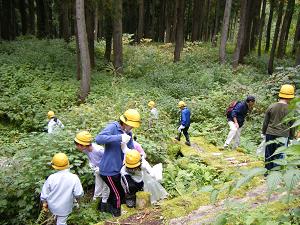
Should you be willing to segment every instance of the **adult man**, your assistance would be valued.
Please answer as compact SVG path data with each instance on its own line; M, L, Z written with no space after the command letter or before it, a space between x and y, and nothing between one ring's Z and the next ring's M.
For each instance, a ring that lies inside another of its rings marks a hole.
M230 131L225 142L223 149L229 148L228 147L232 140L234 140L233 146L233 149L235 149L239 146L240 142L240 137L243 124L244 124L245 118L248 112L252 110L255 103L255 97L253 96L248 96L245 101L237 102L233 109L227 116L228 124L230 128Z
M280 142L279 144L275 142L267 145L265 151L265 168L270 170L278 165L271 161L282 158L284 154L277 154L273 155L277 148L281 146L286 145L287 146L289 138L294 138L294 129L289 129L292 124L284 123L283 119L288 113L288 105L290 101L295 97L295 90L293 85L286 84L281 87L279 94L279 101L270 105L266 111L263 125L262 130L262 134L265 135L266 142L274 140L281 137L285 137L285 143Z
M186 107L186 103L182 101L181 100L178 104L178 106L180 109L181 110L180 125L178 129L178 136L174 138L179 141L180 141L181 136L181 132L183 132L184 136L185 136L186 140L185 144L189 146L191 146L190 140L188 132L188 130L190 126L190 110Z

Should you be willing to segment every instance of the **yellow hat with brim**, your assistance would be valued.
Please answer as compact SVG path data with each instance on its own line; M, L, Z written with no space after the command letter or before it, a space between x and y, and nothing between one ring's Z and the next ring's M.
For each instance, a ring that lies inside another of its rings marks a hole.
M75 142L84 146L87 146L91 145L92 139L92 138L91 134L87 131L81 131L83 132L79 132L74 139Z
M63 170L69 168L69 161L67 156L63 153L57 153L57 155L56 153L52 159L51 164L51 165L54 169L59 170Z
M286 84L282 85L282 86L279 93L279 97L282 98L289 99L293 99L295 96L295 89L293 85L287 84Z
M135 168L139 166L140 164L141 166L141 157L140 153L136 150L132 150L128 152L127 151L125 158L125 166L129 168Z
M127 119L124 115L121 115L120 118L121 121L123 122L127 125L132 126L130 127L136 128L140 127L140 123L142 122L138 121L135 121Z

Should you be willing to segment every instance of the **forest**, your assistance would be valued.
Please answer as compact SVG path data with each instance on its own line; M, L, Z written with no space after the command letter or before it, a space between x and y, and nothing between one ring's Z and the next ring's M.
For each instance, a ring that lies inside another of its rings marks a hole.
M300 1L295 0L65 0L0 0L0 204L0 224L56 224L50 211L45 213L40 197L45 180L56 172L49 164L55 154L61 152L67 155L71 172L78 176L84 191L84 195L69 215L67 223L72 225L113 224L232 224L292 225L300 223L300 143L300 65ZM151 166L162 163L163 173L161 184L168 193L168 197L144 209L130 208L123 204L120 218L99 210L100 199L93 200L95 184L94 172L90 169L88 156L77 149L73 139L80 131L88 131L94 140L110 121L118 121L127 109L136 109L141 117L140 126L131 130L144 150ZM284 146L277 148L274 154L283 156L272 161L278 166L268 171L265 167L267 147L286 140L282 137L263 145L264 134L262 130L269 105L281 101L282 87L287 84L294 90L288 102L287 113L279 125L288 124L287 130L294 131ZM247 96L255 96L255 104L247 114L241 133L239 146L235 148L227 147L224 143L231 128L226 117L226 110L233 101L245 102ZM179 140L175 139L180 125L182 109L178 105L182 100L191 113L189 131L190 145L186 145L184 136ZM48 117L51 110L65 127L53 133L47 133ZM149 107L150 101L155 102L159 117L153 125Z

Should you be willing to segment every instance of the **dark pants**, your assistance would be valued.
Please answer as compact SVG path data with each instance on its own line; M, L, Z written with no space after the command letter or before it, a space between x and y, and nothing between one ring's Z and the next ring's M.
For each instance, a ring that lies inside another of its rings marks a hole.
M188 132L189 126L185 127L185 128L181 130L185 137L186 141L186 142L190 142L190 140ZM181 136L181 131L178 135L178 140L180 140Z
M127 194L133 195L137 193L135 192L142 191L143 189L144 183L143 181L139 182L134 181L130 175L126 175L122 177L122 179L126 179L126 181L123 181L125 185L127 183L128 186L124 189L126 189L125 192Z
M267 142L267 145L265 149L265 168L268 170L270 170L275 167L279 165L271 161L278 159L282 159L284 157L283 153L281 153L273 155L277 148L284 146L284 143L276 143L268 144ZM278 138L280 138L279 136L269 135L271 134L266 134L266 142L273 141Z
M121 209L121 204L125 202L125 194L123 189L121 185L121 176L119 173L118 175L112 176L106 176L100 175L101 177L108 186L110 190L110 194L108 199L108 203L112 206L113 209Z

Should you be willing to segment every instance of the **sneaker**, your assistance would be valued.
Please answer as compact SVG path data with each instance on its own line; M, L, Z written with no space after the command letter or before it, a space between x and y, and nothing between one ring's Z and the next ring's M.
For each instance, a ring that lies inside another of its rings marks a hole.
M218 148L220 149L218 150L227 150L228 148L228 146L223 146Z
M175 137L176 140L179 141L180 141L180 138L179 137Z
M136 205L136 196L134 195L126 195L125 198L126 204L128 208L134 208Z
M191 143L188 141L187 141L184 143L188 146L191 146Z
M110 212L108 203L100 202L98 206L98 210L101 212Z
M121 209L119 208L120 209L114 208L113 209L112 207L111 212L114 218L115 217L120 217L121 215Z

